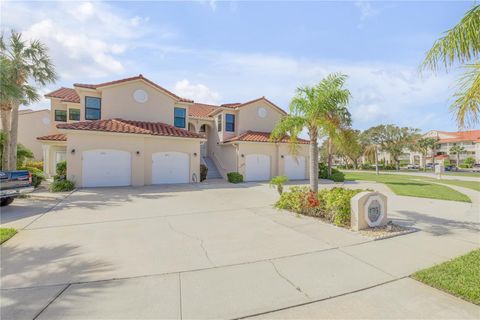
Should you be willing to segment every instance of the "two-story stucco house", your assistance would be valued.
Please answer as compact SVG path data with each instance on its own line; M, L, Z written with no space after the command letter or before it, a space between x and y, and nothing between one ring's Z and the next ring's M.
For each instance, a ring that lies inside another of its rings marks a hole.
M50 134L38 137L43 147L44 169L47 175L55 175L56 163L66 159L68 164L68 179L75 181L77 186L84 187L107 186L120 186L200 182L200 163L206 163L211 171L218 171L224 179L228 172L240 172L247 181L263 181L277 175L285 175L292 179L306 179L308 175L308 141L300 139L296 155L291 155L287 136L276 142L270 141L270 132L286 113L264 97L243 103L226 104L218 106L199 103L178 96L139 74L139 76L98 84L74 84L73 88L61 88L46 95L51 101L51 116L52 130Z

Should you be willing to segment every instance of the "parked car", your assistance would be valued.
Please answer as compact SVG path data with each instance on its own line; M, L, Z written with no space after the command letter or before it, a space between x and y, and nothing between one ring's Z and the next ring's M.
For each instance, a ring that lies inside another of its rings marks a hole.
M34 189L32 182L32 175L29 171L25 170L18 170L16 171L0 171L0 206L8 206L13 202L15 198L19 196L33 191Z
M419 169L419 166L415 164L409 164L408 166L407 164L407 169Z
M454 165L449 165L445 167L445 171L458 171L458 167L457 167Z

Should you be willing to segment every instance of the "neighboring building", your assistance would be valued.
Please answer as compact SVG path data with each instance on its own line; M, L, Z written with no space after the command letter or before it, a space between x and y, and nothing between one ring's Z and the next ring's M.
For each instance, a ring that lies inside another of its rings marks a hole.
M244 103L225 104L220 106L197 103L180 97L140 75L135 77L99 84L74 84L74 88L61 88L46 95L51 101L51 132L37 138L43 145L44 170L47 175L54 175L56 164L66 158L68 165L68 177L81 187L142 185L198 182L200 178L200 162L208 164L209 170L218 171L224 179L229 172L240 172L247 181L257 181L268 180L277 175L286 175L291 179L306 179L308 175L308 141L299 139L298 156L289 155L288 136L275 143L269 140L271 131L286 113L264 97Z
M40 135L44 135L49 134L52 130L50 115L50 110L47 109L39 110L24 109L19 111L18 122L18 137L17 141L32 151L36 160L43 160L42 143L36 139ZM0 131L1 129L1 122L0 124Z
M474 158L476 163L480 163L480 130L476 130L453 132L449 132L433 130L426 133L423 137L430 137L438 139L438 146L435 151L435 161L437 162L449 159L452 163L456 163L456 155L450 153L450 148L457 145L462 146L465 150L465 152L459 155L460 165L468 157ZM432 156L431 154L427 157L426 161L432 163Z
M438 140L437 147L434 151L434 157L435 163L444 163L447 159L452 163L456 163L457 156L449 151L453 146L458 145L462 146L466 150L459 155L460 164L468 157L474 158L476 163L480 163L480 130L476 130L453 132L449 132L434 130L430 130L421 137L426 138L434 138ZM405 150L400 159L403 163L407 163L422 166L429 163L433 163L432 158L432 150L425 158L421 153L408 150ZM379 161L388 164L394 164L394 161L388 152L381 151L383 152L379 152ZM366 162L365 157L362 157L362 162Z

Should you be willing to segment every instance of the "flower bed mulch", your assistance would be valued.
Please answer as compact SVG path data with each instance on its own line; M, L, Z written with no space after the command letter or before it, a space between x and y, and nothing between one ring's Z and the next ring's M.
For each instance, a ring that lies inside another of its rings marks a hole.
M380 240L411 233L418 231L418 228L408 227L399 225L392 222L390 222L386 225L381 227L375 227L364 229L359 231L359 233L366 237L373 238L373 240Z

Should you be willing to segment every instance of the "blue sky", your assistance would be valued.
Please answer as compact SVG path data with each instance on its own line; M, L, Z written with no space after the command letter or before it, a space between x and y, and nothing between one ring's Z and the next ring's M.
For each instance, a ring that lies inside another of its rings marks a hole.
M426 52L441 34L456 24L473 3L469 1L435 2L431 1L417 2L410 1L280 2L203 1L197 2L14 2L2 2L2 30L13 28L22 32L28 38L40 39L48 45L60 76L59 82L41 90L46 93L60 86L71 86L74 82L97 83L141 74L178 94L200 102L213 103L242 102L264 95L286 110L296 87L317 82L330 72L342 72L350 76L346 86L353 92L350 106L355 128L363 129L382 123L391 123L423 129L456 130L455 122L448 110L455 83L455 72L419 75L418 68ZM37 109L48 106L45 100L31 107Z

